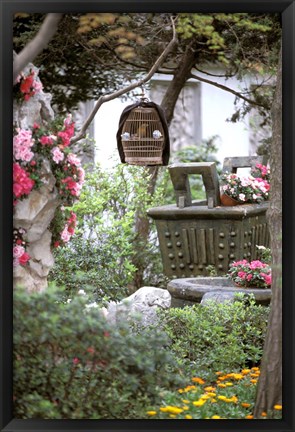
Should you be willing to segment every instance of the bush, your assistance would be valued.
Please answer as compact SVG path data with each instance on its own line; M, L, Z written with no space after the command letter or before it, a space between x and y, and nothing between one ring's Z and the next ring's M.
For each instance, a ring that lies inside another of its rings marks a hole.
M150 173L144 168L120 164L110 170L103 170L98 164L92 173L88 173L79 201L71 209L77 214L78 228L69 245L55 250L55 265L50 275L50 279L60 286L64 286L69 297L73 296L82 287L88 286L92 287L93 295L95 301L103 299L119 301L126 296L128 285L132 283L136 270L133 261L135 256L145 263L144 284L156 286L163 281L161 260L155 232L151 233L148 243L143 244L135 229L135 223L137 215L145 215L148 208L159 204L162 196L162 190L160 186L152 198L147 189Z
M14 303L14 414L15 418L74 419L114 419L141 418L147 405L159 403L159 388L163 386L170 388L176 379L169 369L173 363L171 356L165 349L168 340L163 333L157 329L142 329L139 335L123 321L117 322L116 327L109 324L97 308L86 306L86 296L78 296L69 303L61 303L56 291L52 288L43 293L28 294L20 289L15 290Z
M171 349L179 360L182 367L186 368L188 374L194 373L201 374L205 377L212 375L212 371L225 370L232 370L257 365L261 359L269 311L269 307L257 305L251 296L249 301L242 295L240 299L232 303L228 302L223 303L209 302L205 306L198 304L191 306L187 306L182 309L173 308L163 311L159 311L163 323L163 327L171 341Z

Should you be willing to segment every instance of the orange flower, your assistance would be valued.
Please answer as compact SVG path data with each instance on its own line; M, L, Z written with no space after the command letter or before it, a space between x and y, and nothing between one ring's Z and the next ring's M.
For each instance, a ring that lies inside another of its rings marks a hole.
M277 410L282 410L282 405L276 404L278 405L274 405L274 409Z
M252 415L248 415L244 418L248 419L252 419L255 417Z
M261 415L263 417L267 417L267 413L266 412L262 412Z
M241 406L246 408L250 407L251 404L243 402L242 401Z
M205 381L201 378L197 377L193 377L192 380L192 381L197 383L201 385L205 383Z

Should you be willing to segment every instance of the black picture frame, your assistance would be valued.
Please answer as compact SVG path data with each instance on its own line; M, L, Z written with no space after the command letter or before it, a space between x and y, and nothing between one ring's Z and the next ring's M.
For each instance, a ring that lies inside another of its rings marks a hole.
M195 430L201 432L206 430L219 431L269 431L273 430L285 432L295 430L294 421L294 317L291 310L294 305L294 198L295 162L294 158L295 76L294 72L295 52L295 0L202 0L185 0L181 2L174 0L148 0L144 2L133 0L80 1L76 0L62 1L32 0L27 2L10 0L1 0L1 61L1 148L0 161L1 177L0 184L1 210L1 261L0 265L1 283L1 376L1 386L0 428L3 432L26 431L98 431L175 431ZM122 420L21 420L12 418L12 379L13 375L12 364L12 302L13 298L12 281L12 258L10 250L12 243L12 122L12 16L15 12L31 12L41 13L54 12L73 13L82 11L87 12L232 12L280 13L282 18L283 42L283 195L283 326L283 398L284 412L282 420L217 420L213 422L198 420L189 422L174 420L140 420L136 421Z

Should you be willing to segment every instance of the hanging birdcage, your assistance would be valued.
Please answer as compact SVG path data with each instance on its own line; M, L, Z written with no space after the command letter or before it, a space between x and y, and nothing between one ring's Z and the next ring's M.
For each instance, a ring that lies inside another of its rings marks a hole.
M160 165L167 165L169 161L169 140L168 127L163 110L157 104L143 100L126 107L121 115L119 123L119 128L117 134L117 144L122 163L127 163L133 165L147 166Z

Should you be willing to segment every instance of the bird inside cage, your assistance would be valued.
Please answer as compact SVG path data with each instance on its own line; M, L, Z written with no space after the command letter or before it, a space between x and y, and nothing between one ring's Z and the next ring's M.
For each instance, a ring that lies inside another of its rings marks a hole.
M146 123L141 124L138 128L137 133L136 131L136 136L138 136L140 138L145 138L149 135L147 134L148 124Z

